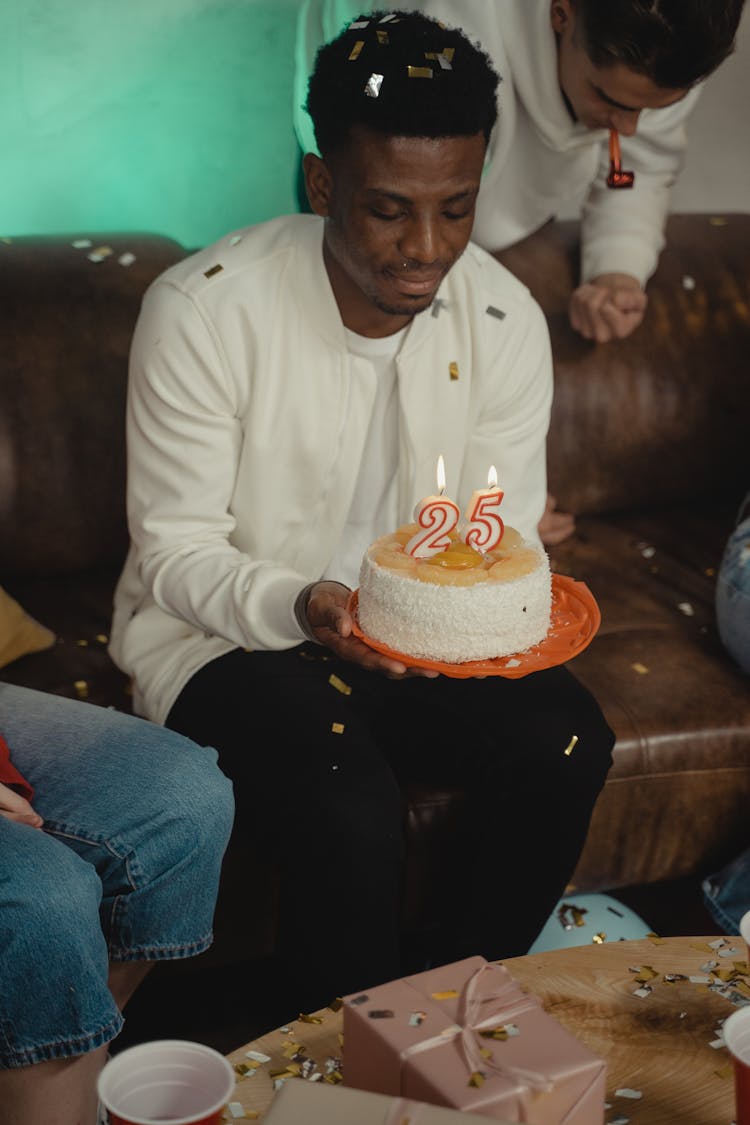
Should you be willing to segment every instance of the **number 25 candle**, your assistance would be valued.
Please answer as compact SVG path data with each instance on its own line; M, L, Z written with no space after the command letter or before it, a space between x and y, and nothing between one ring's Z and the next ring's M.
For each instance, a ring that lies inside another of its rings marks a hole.
M499 510L504 494L497 486L497 470L493 464L488 471L488 487L474 491L465 512L467 524L462 530L462 537L467 544L483 554L500 544L504 531L504 524L499 514Z
M404 548L405 553L418 558L427 558L446 550L450 544L450 533L458 523L459 515L458 506L451 500L443 495L445 488L445 470L443 458L440 454L437 465L437 476L438 494L425 497L415 507L413 519L419 524L421 530L414 535L406 544Z

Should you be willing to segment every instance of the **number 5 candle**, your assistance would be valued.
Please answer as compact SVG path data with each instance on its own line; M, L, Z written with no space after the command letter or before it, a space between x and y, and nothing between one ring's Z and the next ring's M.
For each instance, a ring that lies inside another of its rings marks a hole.
M462 537L467 545L484 554L499 544L504 532L504 524L499 514L499 508L505 493L497 487L497 470L493 464L488 471L488 487L474 491L465 512L465 517L468 523L462 530Z
M446 550L450 544L450 533L458 523L459 515L458 505L444 495L446 479L443 458L440 454L437 465L437 478L438 494L425 497L415 506L413 518L421 528L404 546L404 552L418 558L427 558Z

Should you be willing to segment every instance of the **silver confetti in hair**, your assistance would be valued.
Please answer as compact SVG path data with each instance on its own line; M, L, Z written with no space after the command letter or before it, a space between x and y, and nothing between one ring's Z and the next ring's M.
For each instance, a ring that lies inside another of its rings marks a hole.
M384 76L382 74L372 73L368 79L363 91L368 97L377 98L379 95Z

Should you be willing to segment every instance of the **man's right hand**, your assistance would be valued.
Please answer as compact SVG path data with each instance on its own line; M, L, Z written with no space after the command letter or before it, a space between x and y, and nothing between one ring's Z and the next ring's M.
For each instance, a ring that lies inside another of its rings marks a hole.
M319 643L328 648L342 659L359 665L371 671L378 672L392 678L404 678L414 676L436 678L440 673L428 669L408 668L402 663L379 653L369 647L353 634L353 619L347 608L350 592L347 587L337 582L320 581L313 586L308 599L306 613L309 626Z
M0 815L8 819L39 828L43 825L43 818L37 814L28 801L9 787L0 782Z

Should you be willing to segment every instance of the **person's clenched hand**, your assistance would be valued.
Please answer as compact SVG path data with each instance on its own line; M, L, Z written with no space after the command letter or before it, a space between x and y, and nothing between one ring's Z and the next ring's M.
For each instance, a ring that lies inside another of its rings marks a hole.
M569 307L569 316L572 327L587 339L602 343L627 337L639 326L644 317L648 299L639 282L629 274L610 273L601 275L578 287L572 294Z

